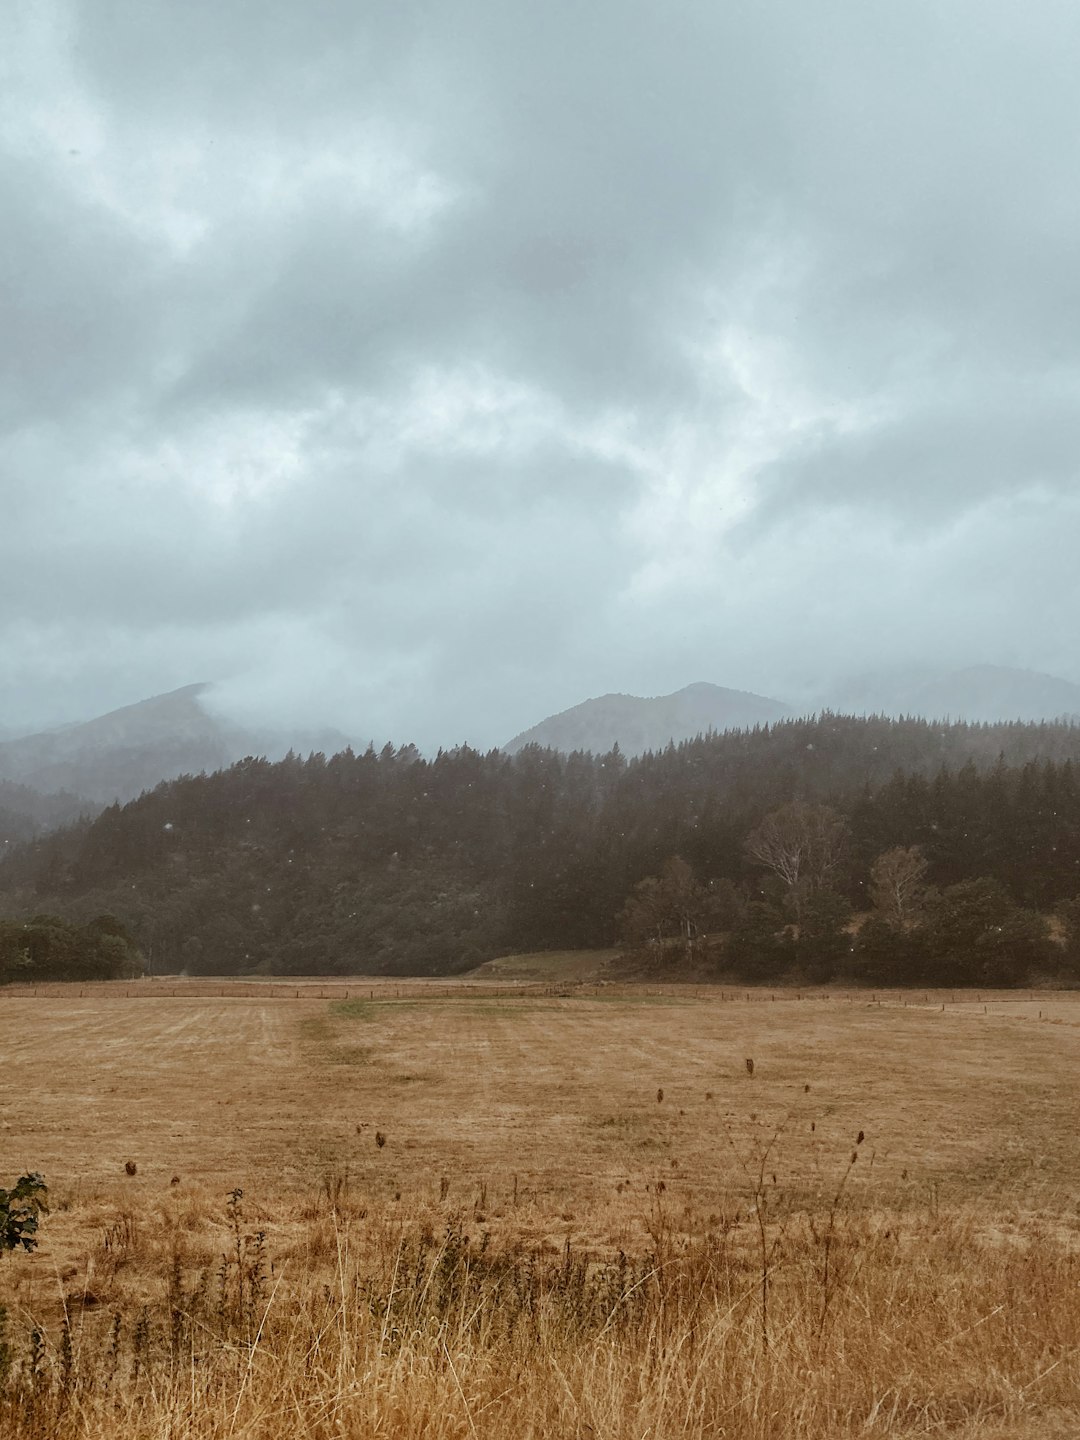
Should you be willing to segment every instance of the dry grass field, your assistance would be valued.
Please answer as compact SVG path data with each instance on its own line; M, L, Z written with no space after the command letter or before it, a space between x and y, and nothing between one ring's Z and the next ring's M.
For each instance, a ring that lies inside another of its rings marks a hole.
M824 1437L941 1434L1026 1439L1080 1434L1080 1142L1076 1121L1080 1059L1080 996L787 992L431 982L257 985L145 982L0 996L0 1185L29 1169L44 1172L51 1194L38 1252L0 1260L0 1297L8 1311L0 1432L6 1436L391 1437Z

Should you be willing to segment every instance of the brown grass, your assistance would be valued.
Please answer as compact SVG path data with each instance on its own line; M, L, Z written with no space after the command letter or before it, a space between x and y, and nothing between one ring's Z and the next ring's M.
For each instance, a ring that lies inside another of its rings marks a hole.
M397 1437L829 1437L903 1435L1044 1437L1080 1434L1080 1277L1074 1118L1080 999L1066 995L878 997L758 992L658 994L624 987L562 1000L537 989L505 999L476 985L407 992L375 985L344 1000L125 995L123 987L77 996L4 997L0 1037L6 1100L0 1132L0 1184L26 1169L43 1170L53 1192L39 1252L0 1263L11 1365L0 1417L4 1437Z

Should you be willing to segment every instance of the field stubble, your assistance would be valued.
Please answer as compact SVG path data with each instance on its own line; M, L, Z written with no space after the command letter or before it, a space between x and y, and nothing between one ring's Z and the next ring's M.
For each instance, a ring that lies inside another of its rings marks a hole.
M347 999L182 993L4 996L0 1019L3 1095L0 1184L29 1168L45 1172L53 1203L37 1253L0 1264L0 1295L7 1307L5 1436L259 1437L643 1436L1074 1435L1080 1427L1080 1307L1075 1112L1080 999L1066 995L881 997L609 990L579 996L374 986Z

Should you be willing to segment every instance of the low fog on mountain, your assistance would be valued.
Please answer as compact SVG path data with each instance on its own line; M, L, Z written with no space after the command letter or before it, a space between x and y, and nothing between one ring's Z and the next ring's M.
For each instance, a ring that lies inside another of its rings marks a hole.
M3 332L0 336L0 734L29 734L209 681L205 704L234 730L445 744L500 745L592 697L665 697L703 683L791 706L960 713L1063 714L1080 673L1068 620L1078 611L1077 401L1080 193L1075 151L1080 11L990 3L672 5L347 4L83 5L43 0L0 19ZM1054 678L1001 682L1002 668Z

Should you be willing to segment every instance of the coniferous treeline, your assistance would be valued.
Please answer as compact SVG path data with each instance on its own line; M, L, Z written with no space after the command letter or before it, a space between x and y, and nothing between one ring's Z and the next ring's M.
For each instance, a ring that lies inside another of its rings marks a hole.
M927 883L939 890L978 879L995 882L1011 904L1047 912L1080 893L1080 729L1070 725L953 725L827 715L734 734L703 737L645 757L565 755L530 747L513 756L461 747L424 760L413 747L270 762L251 758L223 772L173 781L125 806L18 848L0 864L0 908L28 913L47 907L77 920L108 909L130 927L154 970L445 973L507 951L601 945L617 939L624 902L640 882L680 855L701 884L726 885L747 904L772 904L768 877L747 852L746 838L768 813L796 798L832 806L844 819L849 839L832 890L847 906L866 911L874 858L895 847L919 847L927 863Z
M58 826L71 824L82 816L96 814L102 807L69 792L43 793L30 787L13 781L0 779L0 853L13 845L24 842Z

